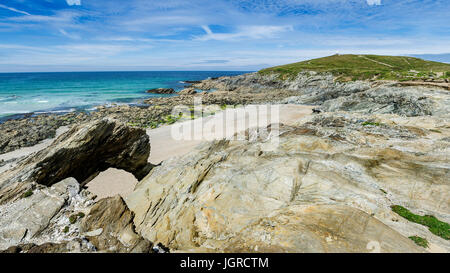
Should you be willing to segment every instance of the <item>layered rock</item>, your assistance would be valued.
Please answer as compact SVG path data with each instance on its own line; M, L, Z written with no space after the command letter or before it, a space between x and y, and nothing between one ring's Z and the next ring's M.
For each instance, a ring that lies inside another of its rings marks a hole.
M56 139L50 146L43 150L26 158L11 170L0 174L0 188L15 182L34 182L45 185L51 185L68 177L75 177L80 183L85 184L101 172L111 167L122 169L132 173L139 179L143 178L152 167L147 161L150 151L149 137L143 129L133 128L109 119L100 120L76 126Z
M417 246L408 236L419 235L424 237L432 244L449 251L450 245L447 241L429 232L427 228L407 221L391 211L391 205L401 204L415 212L433 215L449 223L450 193L448 157L450 150L448 120L430 117L404 118L394 115L379 115L373 116L343 113L326 113L309 117L299 122L298 126L281 128L281 136L277 141L254 138L254 141L223 141L211 143L184 157L166 161L152 171L126 200L127 204L136 215L134 222L137 230L143 237L155 243L161 243L176 251L211 251L215 252L254 251L307 252L420 252L426 250Z
M81 231L94 246L98 250L109 252L119 252L130 253L128 252L140 253L153 252L152 247L152 243L136 234L133 222L134 215L128 208L123 200L119 195L114 197L106 198L99 201L91 208L88 216L84 218L81 224Z
M449 115L447 106L450 102L450 94L444 88L437 86L400 87L397 82L373 82L363 81L341 82L336 81L332 74L312 72L300 72L295 78L283 79L277 74L262 75L258 73L253 73L232 77L222 77L215 80L208 79L194 85L196 88L206 90L215 89L238 95L247 94L269 94L282 91L289 91L295 93L289 97L279 98L279 103L321 105L321 111L348 111L365 113L394 114L405 116L440 115Z
M190 88L186 88L182 90L179 92L177 93L180 95L192 95L197 93L198 92L194 89L196 88L188 87Z
M172 88L157 88L155 89L150 89L146 91L146 93L163 94L171 94L175 93L175 90Z
M449 116L448 106L450 102L450 94L445 90L439 88L411 87L404 87L382 86L347 96L342 96L338 98L326 101L322 105L321 109L325 111L346 111L366 113L395 114L406 116L421 116L428 115Z
M68 178L48 188L42 185L34 184L25 192L16 192L14 198L8 200L4 200L0 206L0 250L15 246L21 249L30 249L30 246L36 245L40 243L53 241L52 247L58 245L62 248L63 241L68 241L73 238L71 233L63 231L64 227L69 224L69 216L82 208L92 204L92 199L87 195L79 193L79 184L74 178ZM2 196L8 195L14 195L7 189L0 192ZM32 183L23 183L23 185L29 185ZM21 185L16 188L22 188Z

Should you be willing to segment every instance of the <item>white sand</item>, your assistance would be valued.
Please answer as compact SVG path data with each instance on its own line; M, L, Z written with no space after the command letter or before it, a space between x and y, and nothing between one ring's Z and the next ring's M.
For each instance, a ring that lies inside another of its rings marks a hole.
M233 113L234 118L232 121L236 126L222 126L223 116L227 114L225 111L209 117L184 122L169 126L164 126L159 128L146 130L150 137L151 147L151 153L149 159L150 163L157 164L171 157L184 155L194 149L198 144L211 139L219 139L232 136L236 133L242 130L238 130L238 123L245 125L243 131L253 127L263 127L272 123L270 119L271 114L258 112L257 118L242 115L243 109L227 109L228 114ZM311 114L313 106L295 105L277 105L273 107L279 107L279 122L288 125L292 125L303 116ZM213 124L219 129L211 131L206 128L200 131L196 131L196 135L190 138L195 140L177 140L172 137L172 129L176 126L180 126L192 124L196 125L193 123ZM215 138L214 134L219 135L219 138ZM227 125L229 120L227 120Z
M208 140L215 132L211 132L207 130L202 130L195 135L195 139L191 140L177 140L173 138L172 131L175 126L189 125L194 123L209 124L214 123L217 125L222 123L223 114L217 113L217 114L206 118L187 121L168 126L164 126L154 129L148 129L146 133L150 136L151 150L149 161L154 164L158 164L163 161L170 158L184 155L188 153L201 143ZM103 173L87 184L88 188L92 193L96 194L98 199L112 196L119 194L124 197L133 191L138 181L129 173L111 168ZM311 114L313 106L293 105L279 105L279 122L288 125L293 125L303 116ZM271 122L265 115L270 117L270 114L259 113L259 118L257 123L254 118L251 122L249 117L235 115L235 123L246 121L244 130L257 126L268 126ZM230 126L219 132L222 137L229 137L238 132L236 127ZM238 113L244 109L230 109L226 111Z

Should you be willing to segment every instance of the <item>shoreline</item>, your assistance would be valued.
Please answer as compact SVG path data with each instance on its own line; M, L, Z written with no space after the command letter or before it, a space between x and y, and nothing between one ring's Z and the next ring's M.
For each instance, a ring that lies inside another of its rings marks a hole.
M32 189L34 193L24 201L37 200L47 191L55 191L66 183L79 188L78 194L67 200L87 200L82 207L64 206L45 227L46 232L59 235L55 242L63 244L69 237L84 238L86 232L97 228L79 231L76 223L68 224L69 218L82 212L86 215L109 210L113 215L124 208L135 216L130 221L139 236L154 243L159 243L174 252L211 250L216 251L254 251L253 245L257 245L259 251L275 251L299 252L312 249L298 238L298 230L312 231L309 226L325 225L323 230L337 235L344 231L350 239L341 241L338 236L313 236L304 238L320 247L311 250L322 253L322 245L328 245L338 252L367 251L367 241L380 241L385 252L449 252L449 242L404 218L392 209L401 206L419 215L431 215L448 224L448 166L449 113L450 97L447 91L432 87L399 87L392 83L383 84L364 81L340 83L328 74L301 73L294 80L284 81L270 75L266 76L253 73L242 76L205 80L193 86L198 89L218 89L211 93L187 92L174 97L148 99L142 108L126 105L103 107L89 114L72 113L61 116L36 117L0 124L4 137L0 136L0 148L13 150L12 154L19 154L35 141L57 136L57 127L78 125L48 148L23 160L15 167L0 174L7 186L3 188L7 198L20 198ZM261 123L238 113L253 105L280 107L278 120L261 118ZM184 235L184 230L199 230L200 243L211 228L215 229L212 244L201 244L192 248L192 238ZM288 236L275 238L269 243L255 239L254 231L273 232ZM410 236L418 236L430 243L428 248L416 246ZM182 128L181 132L193 138L174 137L183 124L190 124L194 131ZM264 225L245 225L249 231L242 233L242 223L255 220ZM190 112L179 115L172 108L185 105ZM12 184L31 172L33 178L22 184ZM252 242L249 248L235 243L234 239ZM231 112L231 127L220 118ZM222 239L229 230L234 233L232 240ZM340 219L349 219L344 227L335 221ZM155 233L176 236L155 238ZM285 248L288 242L295 242L294 248ZM211 141L210 136L218 136L221 141ZM195 131L195 124L200 124L201 131ZM66 157L73 159L71 163L63 161ZM74 176L75 181L61 180ZM69 234L61 232L69 226ZM350 243L349 247L342 248L343 243ZM18 244L7 241L5 246ZM242 129L233 124L245 124ZM22 204L13 200L7 204ZM40 238L42 244L50 239ZM202 220L193 221L192 215ZM224 225L222 219L231 219ZM361 225L360 219L369 224Z

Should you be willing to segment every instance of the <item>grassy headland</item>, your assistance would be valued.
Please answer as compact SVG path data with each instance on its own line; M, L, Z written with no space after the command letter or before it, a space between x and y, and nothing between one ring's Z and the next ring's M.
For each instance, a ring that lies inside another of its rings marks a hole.
M361 80L397 80L404 81L413 80L440 79L450 78L450 64L423 60L418 58L402 56L357 55L349 54L347 55L336 55L300 62L264 69L258 72L262 74L278 73L284 79L293 78L300 72L305 71L328 72L336 76L340 81Z

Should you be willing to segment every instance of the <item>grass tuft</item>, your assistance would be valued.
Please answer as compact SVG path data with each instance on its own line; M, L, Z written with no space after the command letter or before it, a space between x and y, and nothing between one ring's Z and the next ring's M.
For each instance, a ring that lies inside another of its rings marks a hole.
M29 196L33 195L33 191L31 190L29 190L25 192L22 196L24 198L31 197Z
M435 217L431 215L427 215L423 216L417 215L411 212L407 209L403 207L398 205L393 205L395 206L391 206L392 211L396 213L406 219L412 222L420 224L428 227L430 232L447 240L450 240L450 224L443 222L439 220Z
M428 248L429 243L428 242L426 239L418 236L409 236L411 237L407 237L412 240L418 245L425 248Z
M380 126L380 123L376 122L372 122L367 121L365 122L364 123L363 121L362 126Z

